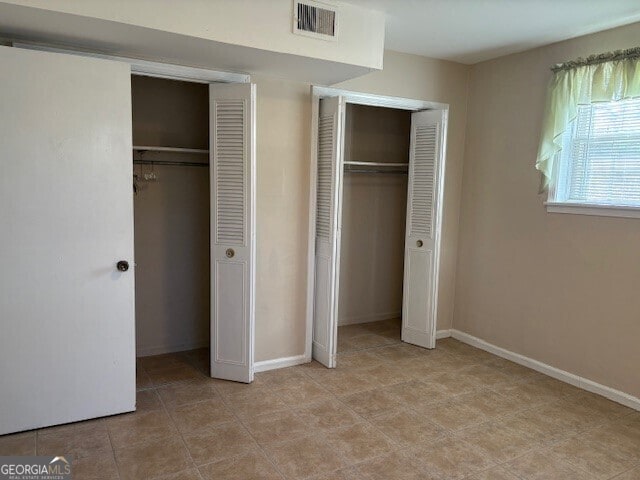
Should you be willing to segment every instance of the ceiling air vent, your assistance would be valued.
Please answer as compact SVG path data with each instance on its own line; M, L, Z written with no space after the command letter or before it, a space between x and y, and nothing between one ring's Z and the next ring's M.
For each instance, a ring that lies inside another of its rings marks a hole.
M304 35L327 40L336 40L337 34L337 7L310 0L294 0L293 31L296 34Z

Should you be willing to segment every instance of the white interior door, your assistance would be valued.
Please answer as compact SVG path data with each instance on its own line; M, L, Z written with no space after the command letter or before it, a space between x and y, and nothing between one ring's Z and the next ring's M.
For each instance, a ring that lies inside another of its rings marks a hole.
M255 280L255 158L255 106L256 90L254 84L211 84L210 92L211 228L211 377L248 383L253 381L254 344Z
M333 97L320 100L318 127L317 178L315 274L313 348L313 358L329 368L334 368L336 363L338 312L338 291L340 256L341 216L345 112L345 100L341 97Z
M442 202L444 171L445 113L442 109L412 113L412 118L410 150L404 273L402 335L403 341L427 348L435 348L436 321Z
M0 434L48 426L135 410L134 271L118 271L116 264L121 260L133 263L132 142L130 72L129 64L0 46L0 238L0 325Z

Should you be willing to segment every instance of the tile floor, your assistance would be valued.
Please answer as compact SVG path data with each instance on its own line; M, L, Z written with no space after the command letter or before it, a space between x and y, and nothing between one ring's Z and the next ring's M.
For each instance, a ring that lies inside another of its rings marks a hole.
M69 454L74 457L75 479L168 480L290 479L339 480L463 479L488 480L557 479L595 479L640 480L640 413L554 380L451 339L440 341L436 350L425 350L399 343L399 323L388 321L340 328L339 368L330 371L316 363L259 374L250 386L208 379L206 350L138 359L138 412L103 419L0 437L0 454Z

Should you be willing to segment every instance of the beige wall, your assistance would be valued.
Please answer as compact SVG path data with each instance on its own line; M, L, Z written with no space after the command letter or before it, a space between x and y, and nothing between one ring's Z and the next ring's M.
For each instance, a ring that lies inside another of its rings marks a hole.
M257 234L256 361L260 361L303 354L305 349L308 220L311 109L309 85L253 75L252 79L257 85L258 98L257 111ZM450 328L452 322L460 195L469 67L455 63L386 51L383 70L337 85L355 91L450 103L450 114L445 191L443 245L439 302L438 329Z
M308 84L298 83L277 79L253 76L252 80L257 84L257 211L256 340L255 355L256 361L266 360L303 354L305 350L308 208L310 160L310 140L311 108Z
M343 196L339 310L338 308L339 325L361 323L400 317L402 308L407 187L407 175L345 173Z
M48 10L91 18L105 20L234 45L321 59L379 69L382 65L382 57L384 45L385 17L383 12L339 2L339 34L335 42L292 34L292 0L286 0L134 0L2 0L3 3Z
M134 198L136 282L136 347L138 356L152 355L209 346L209 270L209 169L201 167L156 166L157 181L143 183ZM155 157L174 160L175 156L160 154ZM135 171L148 171L149 167L136 166Z
M362 77L341 83L339 87L356 91L418 99L446 103L450 104L446 164L440 281L437 329L450 329L453 322L456 263L458 244L458 227L467 108L467 92L470 67L465 65L407 54L385 51L384 71L371 73Z
M473 69L471 85L464 174L454 327L502 347L611 387L640 397L640 294L640 220L546 213L543 203L545 197L538 194L539 174L534 170L546 85L550 77L549 65L605 51L638 46L640 23L477 64Z

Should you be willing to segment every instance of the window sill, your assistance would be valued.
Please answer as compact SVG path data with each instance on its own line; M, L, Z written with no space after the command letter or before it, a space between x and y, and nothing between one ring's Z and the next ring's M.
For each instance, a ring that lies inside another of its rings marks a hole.
M587 204L552 202L545 202L548 213L560 213L588 215L632 218L640 218L640 207Z

